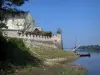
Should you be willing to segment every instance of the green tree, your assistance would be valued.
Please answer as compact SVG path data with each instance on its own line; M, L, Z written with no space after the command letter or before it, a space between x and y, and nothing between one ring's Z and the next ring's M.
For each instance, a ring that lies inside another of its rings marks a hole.
M4 28L3 27L7 28L5 20L6 20L8 15L10 14L14 15L19 13L22 12L24 11L22 11L17 9L16 7L19 6L24 5L22 4L26 3L24 2L29 0L0 0L0 28ZM8 47L7 46L7 41L3 36L1 30L0 31L0 45L1 43L0 50L0 56L1 54L0 58L1 57L0 59L1 61L1 58L4 59L3 57L6 56L3 54L6 54L6 50L4 46Z
M7 16L11 14L14 16L15 14L19 14L21 12L25 13L24 12L24 11L17 9L17 6L21 6L26 2L24 1L29 1L27 0L0 0L0 29L3 28L7 28L6 24ZM9 44L7 40L2 34L1 29L0 32L0 73L2 68L3 69L6 67L4 66L8 66L4 64L8 62L5 62L9 59L7 59L9 52L9 50L13 49L12 48L12 47L11 45L11 49L8 49L9 48Z

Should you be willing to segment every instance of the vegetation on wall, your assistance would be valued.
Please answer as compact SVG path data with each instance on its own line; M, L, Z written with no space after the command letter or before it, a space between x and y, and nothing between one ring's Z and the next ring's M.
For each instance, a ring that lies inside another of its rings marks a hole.
M45 36L52 37L53 33L52 35L52 32L48 32L40 31L28 32L29 31L25 32L26 37L27 36L34 36L34 35L38 36L36 35L41 36ZM19 33L19 35L23 35L24 33Z

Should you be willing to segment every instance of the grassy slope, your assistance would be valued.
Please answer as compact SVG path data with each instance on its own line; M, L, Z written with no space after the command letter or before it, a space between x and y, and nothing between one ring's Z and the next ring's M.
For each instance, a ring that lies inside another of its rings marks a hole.
M66 51L59 49L50 48L42 47L31 47L31 52L36 55L43 59L49 58L48 59L54 58L63 57L72 56L76 58L77 56L72 52Z
M32 74L37 75L42 75L40 74L45 75L85 75L85 72L82 70L78 69L78 67L75 67L69 66L68 67L67 62L65 66L58 65L60 66L49 67L45 66L42 68L34 68L29 72L16 74L19 75L34 75ZM56 58L61 57L73 57L73 60L72 58L68 60L70 63L78 57L72 52L66 51L60 49L56 49L43 47L30 47L31 49L31 54L32 54L37 57L41 59L41 60L48 59Z
M1 35L0 38L0 45L1 43L0 50L0 75L6 75L12 73L17 69L20 68L24 68L26 66L30 66L28 65L33 66L35 66L36 67L40 65L41 61L41 60L36 57L32 55L31 54L29 51L29 49L27 48L22 40L23 39L13 38L6 38Z
M25 69L29 68L29 69L41 63L41 60L54 58L63 57L67 56L68 57L70 56L75 58L77 57L74 53L66 51L65 51L58 49L49 48L43 47L31 47L30 52L28 48L26 48L22 40L21 39L13 38L9 38L5 45L3 46L6 46L7 56L6 54L7 59L5 59L5 64L3 63L4 64L0 64L0 65L4 65L3 68L4 66L4 71L7 72L8 72L8 68L9 70L13 70L19 67L23 69L23 68L27 68ZM83 72L77 70L76 72L76 70L71 68L70 66L69 69L67 69L62 67L60 68L49 68L48 71L46 71L44 75L47 75L50 70L50 73L52 73L52 75L63 75L65 74L59 74L63 72L66 74L64 75L66 75L68 72L68 75L83 75ZM16 74L19 75L30 75L24 72L24 74ZM34 68L31 72L33 72L32 75L37 71L34 72L34 70L37 70ZM40 73L38 69L37 72L38 73ZM44 69L42 67L41 70L43 72L42 70ZM47 66L46 70L48 68ZM2 73L1 71L0 75ZM6 73L4 74L6 75Z

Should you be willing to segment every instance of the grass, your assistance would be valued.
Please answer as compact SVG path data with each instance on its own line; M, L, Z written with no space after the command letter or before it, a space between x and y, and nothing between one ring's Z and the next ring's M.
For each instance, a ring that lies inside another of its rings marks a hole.
M72 52L68 51L66 51L59 49L50 48L42 47L43 46L39 47L32 47L34 46L30 47L31 51L31 55L32 54L37 57L41 59L42 60L46 59L50 59L64 57L73 57L67 60L67 64L66 61L61 63L62 65L66 63L66 67L62 67L61 64L59 68L59 66L55 67L51 67L45 66L42 68L35 69L35 68L31 71L30 72L31 74L29 75L33 74L33 73L38 75L39 74L40 75L42 72L42 75L86 75L86 74L85 70L80 69L82 70L78 69L78 67L74 68L72 66L68 66L68 63L70 63L77 58L76 54ZM47 69L44 71L43 68ZM28 75L27 73L26 75Z
M73 59L71 58L68 60L71 64L72 60L73 60L77 58L77 56L72 52L66 51L59 49L50 48L44 47L40 46L42 47L35 47L31 46L30 49L26 47L23 41L21 40L23 39L12 38L8 38L8 40L5 39L1 40L0 38L0 43L2 43L2 45L0 49L0 51L2 55L1 57L4 57L2 58L3 60L0 59L0 70L3 70L1 71L0 71L0 75L8 75L8 73L10 74L15 72L16 69L23 69L28 71L29 74L29 71L32 75L34 75L32 74L37 75L37 73L41 73L41 72L45 73L42 75L84 75L84 71L77 70L70 67L69 68L59 67L61 68L57 67L58 68L54 67L53 68L51 67L44 66L45 69L49 69L45 71L44 72L43 68L40 68L36 69L32 67L39 67L39 65L43 63L41 62L46 59L59 58L61 57L73 57ZM24 72L24 74L15 74L18 75L30 75ZM1 51L6 51L4 52Z
M28 72L23 72L22 74L22 72L15 75L34 75L32 74L37 75L83 75L87 74L83 71L85 70L76 69L78 68L66 67L68 66L64 67L62 66L59 66L55 67L48 67L38 68L34 68Z
M36 68L32 68L30 65L25 67L24 69L29 71L25 72L22 72L15 75L34 75L32 74L37 75L85 75L86 74L85 70L81 70L77 68L79 67L74 68L71 66L70 66L65 62L63 62L63 64L57 66L51 67L45 66ZM49 59L61 57L74 57L72 58L71 58L67 61L70 63L77 58L76 54L75 54L72 52L66 51L59 49L50 48L42 47L43 46L39 47L32 47L34 46L30 47L31 53L33 55L36 57L37 57L42 60L47 59ZM61 66L64 64L66 63L66 65L65 66Z
M1 43L0 49L0 75L3 75L1 73L4 73L4 75L10 74L15 72L16 69L23 68L26 66L30 65L31 66L37 67L43 62L41 60L36 57L32 55L31 54L29 50L30 49L26 47L22 39L14 38L7 38L7 40L2 36L0 36L0 45Z
M85 75L85 72L81 70L81 71L76 69L70 68L63 68L61 69L54 74L57 75Z
M59 49L52 48L40 47L32 47L30 48L32 53L37 55L39 57L43 59L50 59L54 58L65 57L70 56L77 57L76 54L75 54L72 52Z

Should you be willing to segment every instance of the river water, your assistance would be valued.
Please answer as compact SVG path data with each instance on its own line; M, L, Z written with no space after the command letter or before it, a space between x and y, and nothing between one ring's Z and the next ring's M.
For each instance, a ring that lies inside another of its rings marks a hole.
M88 70L87 75L100 75L100 53L98 52L91 52L90 51L91 55L90 57L81 57L72 63L73 64L77 65L81 65L87 68ZM87 53L85 52L81 52L83 51L79 52L80 53Z

